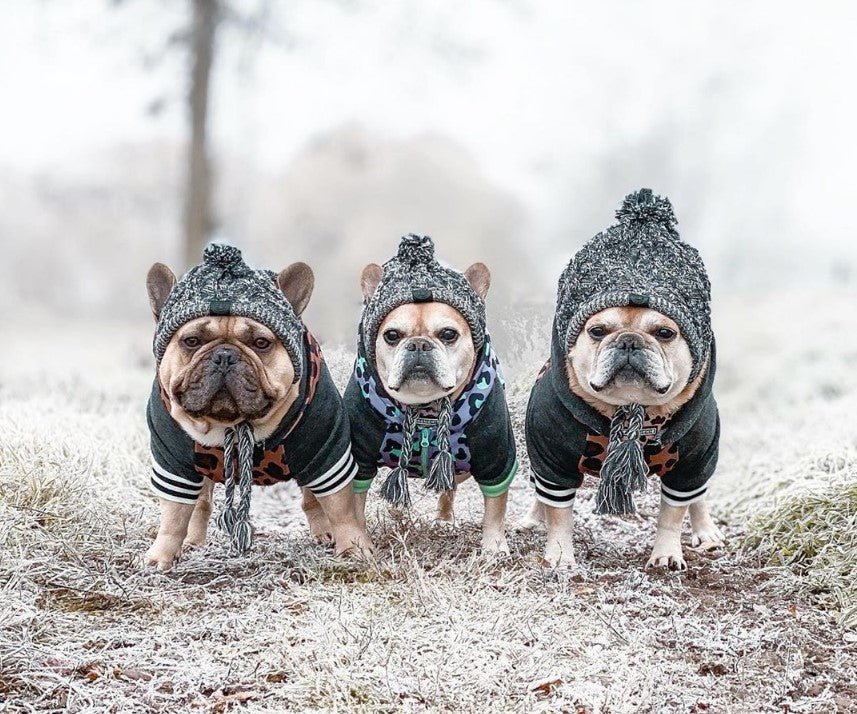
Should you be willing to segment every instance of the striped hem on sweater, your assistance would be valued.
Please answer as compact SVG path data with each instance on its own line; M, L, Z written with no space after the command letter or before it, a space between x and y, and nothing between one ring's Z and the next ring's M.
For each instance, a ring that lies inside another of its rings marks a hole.
M690 491L679 491L667 487L661 483L661 491L662 501L668 505L677 507L686 506L698 501L704 498L708 488L707 484L697 489Z
M326 472L305 485L314 495L322 497L332 495L351 483L357 473L358 467L352 456L350 448L347 448L340 459Z
M577 488L564 488L543 479L533 470L531 480L535 489L536 499L540 502L546 505L558 508L572 508Z
M153 461L150 485L155 494L164 499L179 503L194 504L202 489L204 477L200 475L193 478L186 478L169 472Z

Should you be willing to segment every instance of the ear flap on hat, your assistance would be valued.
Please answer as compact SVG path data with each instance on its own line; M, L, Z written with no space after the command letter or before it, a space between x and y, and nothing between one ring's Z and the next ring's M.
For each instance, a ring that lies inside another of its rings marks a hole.
M380 265L373 263L369 263L362 271L360 280L361 290L365 301L371 299L384 276L384 270Z
M162 263L154 263L147 274L146 284L150 306L156 320L158 320L162 309L172 289L176 284L177 280L175 275L169 267Z
M277 284L291 306L296 315L300 316L306 308L314 289L314 274L310 266L302 262L296 262L281 271L277 278Z
M468 267L464 273L464 275L470 285L479 297L484 300L490 287L491 281L491 273L487 266L483 263L477 262Z

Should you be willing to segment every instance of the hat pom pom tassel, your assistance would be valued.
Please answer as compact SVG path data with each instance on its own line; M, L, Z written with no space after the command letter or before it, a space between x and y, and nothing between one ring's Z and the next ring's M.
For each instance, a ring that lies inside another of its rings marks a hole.
M381 491L381 496L393 506L403 508L411 505L408 483L408 472L405 468L398 466L389 473L382 486Z
M252 542L254 530L252 525L247 518L236 523L233 530L230 535L232 548L235 553L240 555L246 553L250 548Z
M236 511L234 507L228 506L225 505L218 516L216 523L219 530L230 535L234 530L236 521Z
M453 490L454 486L454 464L452 454L448 451L442 450L437 455L433 461L428 474L425 480L425 485L427 489L440 493Z

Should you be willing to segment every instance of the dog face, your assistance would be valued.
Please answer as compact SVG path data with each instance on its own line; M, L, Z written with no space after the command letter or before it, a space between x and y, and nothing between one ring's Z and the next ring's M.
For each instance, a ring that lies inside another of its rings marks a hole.
M295 366L283 343L264 325L250 318L229 316L199 317L183 325L172 337L158 369L159 378L170 399L171 415L194 440L205 445L221 445L226 428L245 420L251 423L256 439L266 438L274 431L298 395L298 385L294 384ZM289 267L278 275L278 284L298 315L305 309L313 288L313 273L307 265L300 263ZM175 281L172 271L157 263L150 271L147 283L152 310L157 318Z
M589 319L568 354L567 372L573 391L581 391L592 400L615 406L634 403L650 406L670 404L678 398L687 396L688 380L693 368L690 350L676 323L653 309L637 307L614 307L599 312Z
M439 302L427 302L402 305L389 313L380 326L375 343L375 367L386 391L399 402L410 405L426 404L444 397L456 398L472 376L477 357L468 323L460 313L449 305ZM476 263L465 271L465 278L483 300L490 285L490 272L484 264ZM383 269L374 263L364 269L361 281L364 297L369 300L383 276Z

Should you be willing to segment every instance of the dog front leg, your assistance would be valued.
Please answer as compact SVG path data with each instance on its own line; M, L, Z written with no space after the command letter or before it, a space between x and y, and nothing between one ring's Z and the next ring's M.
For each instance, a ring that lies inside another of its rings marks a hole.
M724 536L711 517L705 499L692 503L689 508L692 531L692 547L702 550L710 550L724 546Z
M544 559L549 567L557 568L564 567L571 567L576 564L573 543L573 509L571 505L564 507L549 506L543 503L543 508L547 533Z
M184 547L196 547L204 545L206 541L208 524L212 513L212 495L214 482L207 478L205 478L200 492L193 510L188 529L187 535L184 540Z
M366 521L366 514L365 514L368 491L354 494L354 502L355 514L357 521L361 528L365 529Z
M182 544L188 532L188 527L196 505L175 502L161 498L160 503L161 518L158 533L154 542L144 557L144 562L148 565L156 566L159 571L166 571L170 569L181 554Z
M454 525L455 521L454 508L455 497L458 486L470 477L470 473L463 473L454 475L455 487L451 490L440 493L438 500L436 515L436 520L439 522Z
M360 555L369 555L373 550L373 545L363 525L359 521L356 509L355 496L350 484L331 495L318 497L317 500L329 521L336 554L338 555L350 552Z
M505 518L507 507L508 493L507 491L497 496L484 495L484 510L481 546L483 553L494 555L509 555L509 550L505 530Z
M681 539L682 525L688 506L672 506L662 501L659 512L655 540L651 556L646 564L646 568L666 568L672 570L684 571L688 568L682 554Z
M330 521L319 501L309 488L301 487L302 499L302 509L306 516L311 537L318 543L328 544L333 542L333 535Z
M534 499L533 503L528 513L519 522L518 527L525 530L544 528L546 519L545 512L545 505L537 499Z

